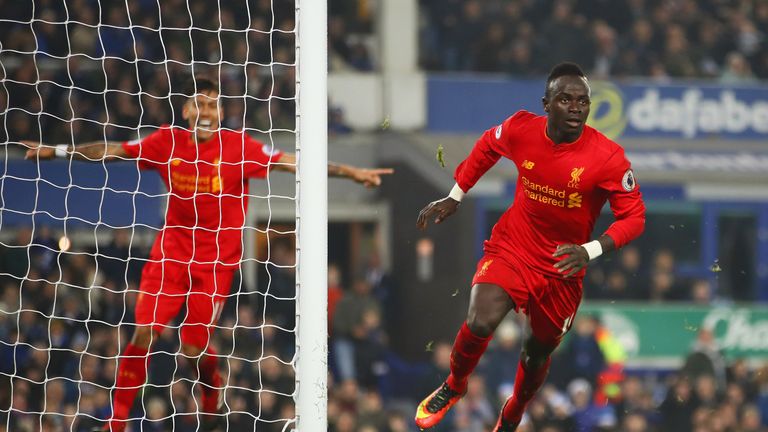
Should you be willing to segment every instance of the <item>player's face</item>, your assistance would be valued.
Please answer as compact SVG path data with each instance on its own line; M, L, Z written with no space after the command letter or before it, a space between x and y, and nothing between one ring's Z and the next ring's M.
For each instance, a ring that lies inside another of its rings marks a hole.
M219 102L219 94L214 91L208 91L197 95L186 102L183 109L183 118L189 122L189 128L194 131L197 142L204 142L210 139L220 129L220 120L222 116L222 111Z
M590 111L590 88L585 78L574 76L563 76L556 79L550 84L549 95L543 99L544 108L548 115L548 133L555 142L572 142L580 136Z

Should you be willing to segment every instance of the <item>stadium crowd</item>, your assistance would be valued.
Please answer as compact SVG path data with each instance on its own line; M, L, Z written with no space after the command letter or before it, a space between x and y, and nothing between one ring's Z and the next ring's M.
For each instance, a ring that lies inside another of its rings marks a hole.
M71 0L64 8L60 1L21 2L12 6L0 0L0 6L5 11L0 32L4 80L0 96L0 105L9 107L0 116L6 126L0 133L2 141L40 138L47 142L86 142L100 139L129 140L157 125L179 121L181 88L191 75L203 73L220 78L224 112L223 126L234 129L246 127L254 131L295 131L295 3L287 0L224 0L217 2L188 2L184 0L144 1L126 3ZM371 30L370 12L362 1L334 1L330 10L330 66L334 69L371 69L373 65L364 42ZM329 124L334 132L347 132L342 113L336 108L330 110Z
M115 229L110 242L97 248L74 248L66 252L59 251L57 233L42 225L34 231L20 226L15 237L0 249L0 431L83 431L110 414L109 387L114 385L117 349L129 340L133 321L132 313L142 262L149 251L138 242L131 242L131 231ZM710 333L702 330L681 370L656 371L624 370L625 355L617 354L615 340L594 315L579 316L566 343L557 350L547 386L531 405L523 431L630 431L752 432L768 430L768 365L754 370L742 359L725 361ZM332 264L328 271L330 351L328 414L332 432L412 432L412 412L419 397L439 384L448 371L451 341L436 341L428 347L430 362L408 362L388 348L388 321L394 318L391 294L397 289L395 280L383 271L377 259L367 259L364 269L354 271ZM294 415L293 392L295 259L290 242L276 241L271 245L270 264L260 267L257 290L249 290L236 280L213 340L222 356L220 365L228 387L225 393L229 430L280 431ZM179 352L178 330L164 331L151 357L149 383L133 412L144 431L196 430L199 408L191 394L200 391L194 383L195 372ZM502 323L490 348L470 382L468 394L436 431L483 432L493 427L499 405L511 390L520 349L521 327L514 319ZM659 294L650 279L637 276L658 272L671 260L661 251L650 264L628 269L633 294L646 300L672 301ZM689 297L679 296L674 300L707 304L712 297L698 297L699 288L693 288ZM626 248L619 262L630 268L634 251ZM616 293L618 283L613 283L605 298ZM357 275L345 281L343 274Z
M579 62L593 78L640 76L663 82L673 78L697 78L718 79L725 83L738 84L751 83L768 76L768 3L761 0L504 0L421 0L421 64L425 69L433 71L471 71L504 73L522 77L545 75L552 65L567 59Z

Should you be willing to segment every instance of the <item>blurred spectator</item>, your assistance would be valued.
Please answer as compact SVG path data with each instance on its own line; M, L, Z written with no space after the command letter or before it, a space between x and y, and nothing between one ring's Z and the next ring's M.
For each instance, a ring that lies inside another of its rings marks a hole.
M686 431L691 430L693 414L695 409L695 404L690 383L687 377L680 376L676 378L672 383L667 393L666 397L659 408L661 416L661 429L665 431Z
M667 249L660 249L654 255L650 270L649 290L647 298L652 301L659 302L670 300L678 300L687 299L689 294L685 286L677 279L675 257L671 250Z
M701 407L712 410L718 407L718 397L717 386L714 377L711 375L701 375L696 377L694 383L694 401L696 408L701 408Z
M468 382L467 393L456 407L456 412L452 423L455 429L468 431L484 431L488 427L494 424L498 416L498 410L488 397L486 383L483 377L478 375L474 375L469 378Z
M340 381L354 380L358 379L358 372L363 373L368 371L358 371L358 363L361 358L369 354L369 337L376 337L371 333L377 331L380 324L380 306L377 300L371 296L371 285L365 280L359 279L354 282L351 291L347 292L337 304L333 320L334 333L332 337L333 354L338 371Z
M39 138L49 142L84 142L98 139L125 140L136 138L141 126L168 123L173 120L176 88L169 88L169 83L183 82L193 73L209 73L221 79L222 95L228 98L228 116L222 123L228 128L295 129L295 30L295 3L286 1L253 1L247 9L241 2L228 1L192 3L189 7L183 2L133 2L129 4L102 2L97 10L86 0L72 0L66 9L61 2L37 2L34 10L21 8L22 12L10 15L2 33L5 70L12 81L6 84L9 111L1 115L9 126L7 140L14 141ZM375 8L366 0L337 0L352 6L329 8L330 66L338 70L336 58L348 69L369 71L377 64L370 51ZM108 122L105 128L94 128L90 122ZM37 118L44 105L47 115ZM191 15L175 13L188 8ZM36 137L38 128L44 136ZM127 61L136 66L124 67Z
M711 330L702 328L699 331L696 342L691 352L686 359L682 371L687 377L694 381L703 376L709 376L714 377L717 388L724 388L726 380L725 360L718 347L717 343Z
M656 408L653 402L652 396L649 391L645 388L639 377L635 376L628 376L621 384L621 399L615 403L615 408L616 416L620 423L626 423L626 418L636 415L644 417L650 417Z
M575 431L594 431L600 428L609 428L616 425L616 417L613 407L606 404L597 404L593 402L592 393L592 387L585 379L579 378L572 381L568 384L567 390L573 405L573 416L576 426Z
M136 256L131 257L131 247L132 233L130 229L119 229L113 231L112 242L107 246L99 250L98 261L101 276L115 285L115 287L122 288L126 286L128 281L138 283L140 276L141 266L137 266Z
M650 430L649 423L646 417L640 414L636 413L630 413L623 418L621 430L625 432L647 432Z
M690 299L695 305L708 306L712 302L712 298L713 294L710 280L704 279L698 279L692 282L691 289Z
M553 378L555 373L564 375L558 382L567 383L577 378L585 379L590 385L590 391L596 385L598 376L604 369L606 364L604 355L598 344L596 332L599 324L594 316L582 314L577 316L571 333L565 345L558 353L558 367L552 367Z
M344 291L341 285L341 273L338 266L334 264L329 264L327 272L328 284L328 310L329 330L329 334L333 334L332 322L335 315L336 306L342 298L344 294Z
M742 408L741 413L740 423L740 427L743 432L758 432L763 430L761 423L761 414L759 410L755 405L750 404Z
M768 29L768 8L763 1L748 0L741 2L709 1L584 0L512 1L486 0L479 11L474 2L466 2L463 10L459 1L443 2L431 0L420 0L424 14L421 43L421 64L428 70L503 72L522 77L543 73L548 66L564 59L576 60L589 68L589 75L604 78L631 76L649 77L658 82L666 82L670 77L701 78L721 78L723 82L752 83L755 78L768 78L768 47L765 40ZM540 29L528 38L526 28ZM738 56L725 56L732 51Z
M739 52L731 52L726 57L725 66L719 80L725 84L754 84L758 82L752 71L751 67L744 55Z

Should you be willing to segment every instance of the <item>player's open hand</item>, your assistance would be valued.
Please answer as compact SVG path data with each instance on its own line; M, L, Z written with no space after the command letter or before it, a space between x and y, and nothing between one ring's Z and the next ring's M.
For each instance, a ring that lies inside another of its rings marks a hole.
M574 244L566 244L562 245L559 245L553 255L555 257L567 256L553 265L561 274L565 272L565 277L570 277L577 273L581 270L586 267L589 261L589 256L587 250L582 246Z
M39 142L29 141L21 141L21 144L28 149L25 154L25 159L53 159L55 156L55 147L49 146Z
M417 226L420 230L426 228L428 221L434 217L434 223L438 224L451 215L456 212L460 203L449 196L440 200L431 202L420 211L417 221Z
M350 173L350 178L356 182L364 185L369 188L378 187L382 183L381 175L389 175L394 173L394 169L390 168L377 168L373 169L355 168Z

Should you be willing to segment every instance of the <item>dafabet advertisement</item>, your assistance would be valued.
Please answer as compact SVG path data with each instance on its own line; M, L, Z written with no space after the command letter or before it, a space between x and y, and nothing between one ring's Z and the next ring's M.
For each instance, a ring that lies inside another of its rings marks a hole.
M659 84L644 82L618 82L592 81L592 110L589 123L611 138L632 137L660 137L698 139L710 137L744 139L768 139L768 86L738 87L727 87L709 83L681 82L673 84ZM479 79L475 77L430 77L428 83L428 130L435 132L455 132L466 133L479 132L489 128L521 108L542 114L543 80Z

